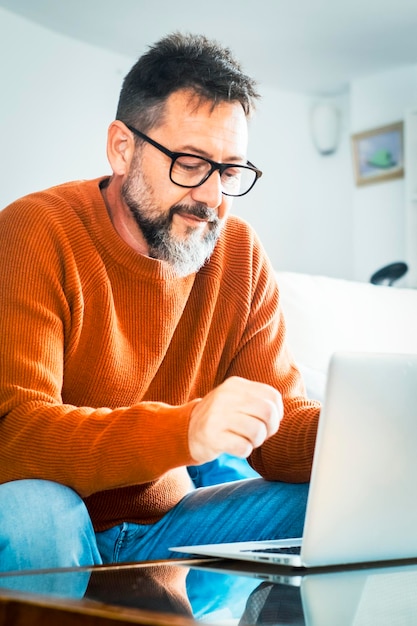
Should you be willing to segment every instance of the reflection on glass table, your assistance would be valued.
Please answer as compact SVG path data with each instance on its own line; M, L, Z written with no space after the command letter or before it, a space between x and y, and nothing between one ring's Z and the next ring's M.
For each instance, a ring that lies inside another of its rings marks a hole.
M85 609L97 606L122 607L134 610L130 615L134 617L137 611L148 611L166 615L168 625L170 617L181 616L186 624L196 622L208 624L249 626L254 624L268 626L292 625L321 626L385 626L417 624L417 561L387 566L319 570L304 572L271 566L243 565L231 562L211 561L160 562L51 571L0 575L0 598L16 592L24 592L26 597L49 599L51 603L70 600Z

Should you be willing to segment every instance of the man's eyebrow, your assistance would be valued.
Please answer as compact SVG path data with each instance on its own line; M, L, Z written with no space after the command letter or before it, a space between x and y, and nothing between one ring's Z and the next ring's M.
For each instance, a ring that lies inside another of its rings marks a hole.
M176 152L182 152L193 155L200 156L213 160L210 154L203 150L192 145L186 145L174 151ZM247 160L245 156L239 155L237 156L230 156L227 160L223 161L224 163L239 164L246 164Z

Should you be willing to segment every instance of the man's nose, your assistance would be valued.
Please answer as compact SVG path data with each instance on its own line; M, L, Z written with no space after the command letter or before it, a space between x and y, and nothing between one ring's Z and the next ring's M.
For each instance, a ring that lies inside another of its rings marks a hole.
M204 204L209 208L217 210L221 204L223 199L222 188L220 174L218 171L214 171L202 185L191 189L191 195L194 201Z

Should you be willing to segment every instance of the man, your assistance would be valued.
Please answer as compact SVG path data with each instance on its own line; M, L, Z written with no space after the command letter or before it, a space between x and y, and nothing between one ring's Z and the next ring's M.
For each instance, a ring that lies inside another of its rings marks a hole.
M0 213L1 382L0 387L0 560L2 570L71 566L169 557L171 545L294 536L302 533L307 490L320 405L305 398L303 383L286 347L284 323L272 269L251 227L229 215L233 197L248 193L261 174L247 159L247 122L257 96L254 82L243 73L229 51L203 37L174 35L164 38L140 58L124 80L115 121L109 127L107 152L113 175L96 180L68 183L18 200ZM264 479L254 479L193 490L186 468L212 462L224 453L245 458Z

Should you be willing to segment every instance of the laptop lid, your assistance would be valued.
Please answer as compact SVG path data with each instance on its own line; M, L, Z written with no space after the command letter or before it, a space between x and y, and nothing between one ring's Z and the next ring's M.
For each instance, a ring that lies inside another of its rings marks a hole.
M331 565L417 557L417 479L417 355L366 353L337 353L331 358L324 406L320 417L303 538L302 561L305 566Z
M175 551L219 557L280 563L288 565L310 567L410 558L417 556L417 509L415 505L417 493L417 455L414 450L417 439L417 355L339 352L333 355L329 365L325 402L320 416L301 551L300 555L291 555L290 540L176 547ZM285 547L283 556L271 551L275 548Z

